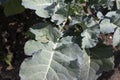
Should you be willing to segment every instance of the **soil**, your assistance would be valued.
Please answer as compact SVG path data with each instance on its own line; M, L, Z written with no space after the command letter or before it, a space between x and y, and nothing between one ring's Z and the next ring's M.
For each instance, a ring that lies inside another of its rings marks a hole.
M25 42L30 38L28 37L30 36L26 35L26 31L27 32L29 28L30 27L35 24L42 21L42 18L38 17L35 13L36 12L27 9L22 13L15 15L7 17L5 16L3 12L3 8L1 6L0 8L0 80L20 80L19 73L19 69L22 62L25 58L26 57L24 53L24 48L23 50ZM103 72L103 75L98 79L101 80L120 80L120 70L119 66L120 58L120 51L114 53L115 59L115 69L108 72ZM13 69L6 69L8 68L8 64L6 64L5 60L4 62L4 57L9 54L12 54L13 56L11 63L12 63Z
M26 56L24 54L24 50L23 50L25 42L29 39L29 36L26 35L27 30L28 32L29 27L30 27L39 22L42 21L42 18L41 18L36 15L35 16L35 12L30 10L25 10L23 13L7 17L5 16L3 12L3 8L1 6L0 8L0 80L20 80L19 73L18 75L19 71L19 68L21 63L24 59ZM14 69L8 70L7 71L8 64L5 63L4 58L4 57L9 54L12 54L13 56L12 60L11 62ZM9 51L8 49L9 47Z

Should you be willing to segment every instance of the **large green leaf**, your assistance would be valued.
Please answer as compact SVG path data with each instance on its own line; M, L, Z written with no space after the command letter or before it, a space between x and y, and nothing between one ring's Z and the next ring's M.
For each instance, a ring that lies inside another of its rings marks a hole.
M25 52L25 54L31 56L31 57L25 59L22 64L20 68L20 73L21 80L95 80L99 77L101 73L100 72L108 70L107 68L106 70L106 64L110 64L110 67L113 66L112 61L110 63L110 60L105 58L105 60L92 58L88 55L84 49L82 51L80 48L77 44L72 42L72 37L64 37L61 39L57 39L57 38L61 38L56 36L56 41L53 41L53 39L49 39L49 37L48 36L48 41L43 42L42 40L43 36L41 36L41 39L36 40L38 41L32 40L27 41L24 48ZM48 31L50 32L49 33L54 32L54 29L50 30L49 28L46 28L46 26L42 28L38 28L38 24L37 27L33 27L36 29L41 29L41 31L37 32L38 33L34 35L41 34L43 34ZM42 25L47 25L43 23L42 23ZM32 33L34 33L38 30L36 30ZM45 30L48 29L47 31ZM35 36L38 37L40 36Z
M23 6L21 4L21 0L9 0L5 3L4 8L4 12L6 16L14 15L22 12L25 10Z
M93 66L95 67L90 66L90 57L80 49L78 45L73 43L70 40L72 39L69 37L65 37L67 38L64 38L57 43L49 42L50 44L54 44L49 46L48 43L43 43L45 44L40 43L37 42L33 40L26 43L29 46L25 46L25 50L27 48L31 49L26 52L26 54L32 55L30 54L31 52L33 53L31 58L29 58L25 59L21 66L20 74L21 80L55 80L91 80L96 80L96 79L99 75L96 74L96 73L99 68L99 64ZM38 47L38 45L42 45L39 49L39 50L35 48L34 47ZM46 44L47 46L48 45L47 48L45 50ZM33 49L32 49L28 47L31 47L32 45ZM37 43L36 46L35 45L34 43ZM34 51L31 51L33 50L34 48Z
M45 48L47 43L44 43L43 45L44 47L41 46L38 50L34 48L34 51L32 55L32 58L29 58L27 59L22 63L20 72L21 80L27 79L30 80L47 80L45 79L50 80L72 80L76 79L76 80L80 77L79 72L79 68L78 61L79 59L82 60L80 56L82 56L82 52L78 46L77 45L70 42L70 43L65 45L65 44L54 43L50 42L50 43L54 45L49 46L51 45L47 46L50 48L48 50L46 49ZM75 65L71 66L73 60L74 62ZM70 45L74 47L69 48L66 46L71 46ZM29 45L30 43L32 47L31 41L30 42L29 40ZM29 47L31 46L27 46L25 47ZM34 41L32 41L32 42L36 42ZM41 42L40 46L42 44ZM30 47L29 49L31 49ZM67 49L67 53L66 51ZM30 53L29 51L28 53ZM65 53L62 53L63 52Z

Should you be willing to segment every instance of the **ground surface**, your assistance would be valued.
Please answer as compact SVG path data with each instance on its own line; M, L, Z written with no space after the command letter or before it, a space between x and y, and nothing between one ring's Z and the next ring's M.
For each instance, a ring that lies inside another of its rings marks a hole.
M3 10L0 6L0 80L20 80L19 73L19 68L21 63L24 59L26 56L25 57L23 48L25 43L29 38L30 37L25 34L26 32L27 30L28 32L29 27L30 27L35 24L41 21L42 21L42 19L35 15L34 12L35 11L26 10L23 13L7 17L4 15ZM107 72L104 72L102 76L98 79L101 80L120 80L120 71L118 65L119 67L120 57L120 52L116 52L114 53L115 57L115 69L111 71ZM8 66L3 59L5 58L3 57L9 54L12 54L13 56L12 60L12 64L14 69L8 70L7 68Z
M23 13L12 16L6 17L3 12L3 10L0 6L0 80L19 80L19 75L18 77L19 69L20 65L22 61L23 61L25 57L23 48L25 43L28 39L28 36L26 36L25 32L28 31L29 27L41 21L41 18L40 18L34 14L34 11L26 10ZM13 54L12 64L14 68L15 69L10 70L6 70L6 69L8 66L5 62L4 60L3 62L4 55L5 57L8 53L11 54ZM8 52L8 48L9 46L9 50ZM12 53L9 53L10 52Z

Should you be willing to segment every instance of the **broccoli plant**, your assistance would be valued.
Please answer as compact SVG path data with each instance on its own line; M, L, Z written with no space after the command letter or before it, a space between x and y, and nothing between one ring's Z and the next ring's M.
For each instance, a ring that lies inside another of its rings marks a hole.
M101 75L103 71L108 71L114 68L114 58L112 52L112 44L115 48L120 46L120 12L117 8L113 8L117 5L115 5L116 1L106 0L97 0L99 1L93 0L22 0L22 5L26 8L28 8L34 10L37 15L45 19L44 22L41 22L33 26L29 29L29 32L33 34L34 39L30 40L27 41L24 48L25 54L30 57L25 59L21 65L19 74L21 79L22 80L97 80L100 75ZM107 37L105 36L101 36L103 35L107 35ZM109 41L105 40L109 38Z

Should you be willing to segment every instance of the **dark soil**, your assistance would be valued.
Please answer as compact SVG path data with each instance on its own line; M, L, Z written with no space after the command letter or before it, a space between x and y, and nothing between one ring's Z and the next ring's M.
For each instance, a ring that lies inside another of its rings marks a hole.
M1 6L0 9L0 80L20 80L19 76L18 72L19 74L19 68L21 63L24 59L26 56L24 54L24 50L23 50L25 42L29 39L29 38L30 37L25 34L31 26L41 21L42 21L42 19L36 15L35 16L35 12L30 10L25 10L23 13L7 17L5 16L3 12L3 8ZM8 53L8 49L7 51L8 46L11 53L12 55L13 53L13 57L12 62L11 62L14 68L15 69L9 70L6 69L8 66L3 59L4 59L4 58Z
M35 15L34 11L29 10L25 10L23 13L7 17L5 16L3 12L3 8L1 6L0 9L0 80L20 80L19 73L19 69L22 62L26 56L24 54L24 50L23 50L25 42L30 38L28 37L30 36L26 35L26 31L27 32L29 28L30 27L35 24L42 21L42 18L41 18L36 15ZM107 72L104 72L102 76L98 79L101 80L120 80L119 63L120 63L120 52L116 52L114 53L115 57L115 69L111 71ZM6 64L4 60L3 60L6 55L8 55L9 52L12 52L9 54L13 54L12 62L11 62L14 68L15 69L7 70L8 64ZM9 50L8 52L8 48L9 46Z

